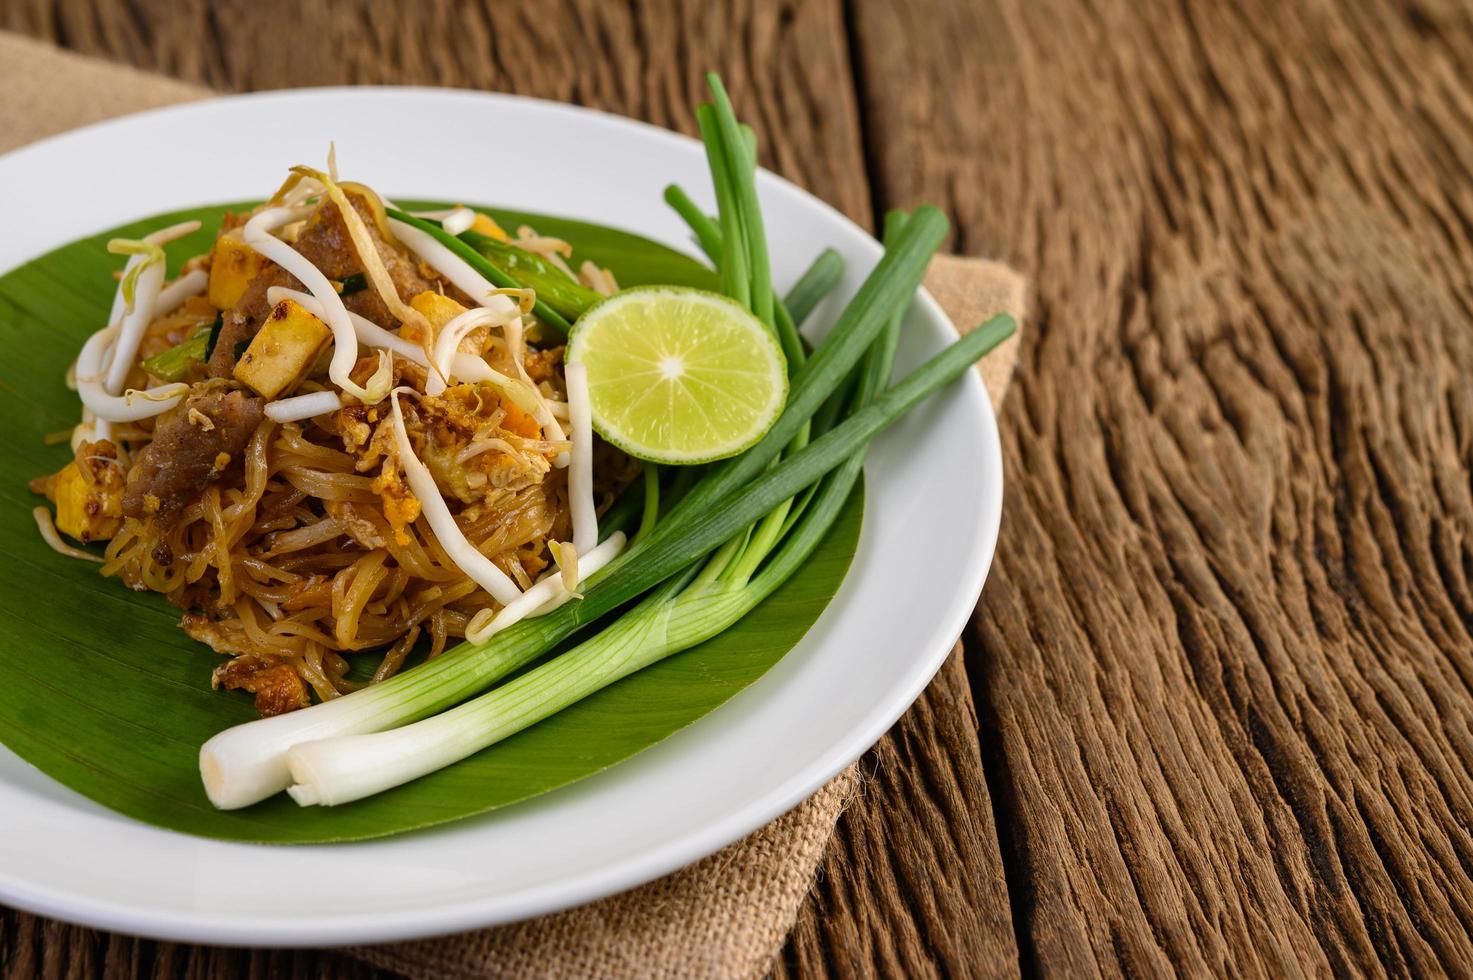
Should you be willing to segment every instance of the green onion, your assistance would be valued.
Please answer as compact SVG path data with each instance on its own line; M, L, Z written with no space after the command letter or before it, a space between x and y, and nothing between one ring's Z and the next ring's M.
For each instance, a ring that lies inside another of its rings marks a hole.
M806 361L806 351L793 320L774 301L765 231L755 188L756 162L756 133L738 122L719 78L711 73L708 78L715 102L702 118L715 120L713 125L703 127L709 158L724 158L727 193L722 194L720 169L713 166L713 181L717 182L723 261L731 261L730 238L724 229L741 227L746 251L735 274L745 273L746 279L735 284L738 290L729 294L739 302L747 303L750 296L749 309L776 334L784 352L790 378ZM758 524L743 531L719 552L723 569L712 574L735 574L761 560L776 544L794 503L790 499L775 506ZM811 427L806 421L794 434L785 449L791 453L807 445ZM723 270L722 282L730 291L732 277Z
M818 302L834 288L842 277L844 266L842 257L829 247L817 257L782 302L776 305L775 314L778 328L790 337L797 338L797 329L808 317ZM720 262L723 237L714 220L702 212L679 185L671 184L664 190L664 198L689 226L702 250L714 262ZM806 356L800 341L784 347L790 364L801 364Z
M499 288L518 289L527 287L512 276L494 265L485 257L460 238L447 233L439 223L426 221L394 208L387 208L388 216L428 234L469 265L480 275ZM570 329L570 322L539 297L534 306L534 312L540 321L565 337Z
M627 486L599 520L600 540L604 540L615 530L628 532L642 517L644 508L645 486L641 481Z
M913 408L917 403L962 374L973 363L1013 333L1016 325L1010 316L999 315L939 353L897 385L804 448L699 515L679 523L679 534L653 535L643 549L629 549L605 570L610 593L622 578L612 574L621 563L636 566L624 575L634 581L637 577L635 570L645 563L658 569L670 565L680 567L692 547L720 544L865 446L877 433Z
M203 360L207 362L212 358L213 352L219 338L223 325L223 313L217 315L213 323L210 327L206 345L203 352Z
M762 440L740 456L715 465L712 470L669 515L685 510L698 510L741 487L766 468L782 452L828 396L838 387L897 309L908 307L930 258L946 234L947 220L934 207L920 207L896 237L895 247L884 255L814 354L792 377L786 409ZM656 528L653 539L678 522L666 521Z
M644 507L639 527L635 535L636 539L642 538L650 532L658 519L659 509L659 467L653 463L645 462L643 470L644 496Z
M538 254L474 232L464 232L459 237L483 256L496 268L504 270L509 277L534 290L537 297L569 321L575 320L603 296L579 283L562 270Z
M719 261L722 244L721 233L714 220L703 212L689 197L683 189L675 184L669 184L664 191L664 199L682 218L692 230L701 249L714 262Z
M751 308L754 314L770 326L776 327L774 312L774 300L764 226L755 186L755 136L749 128L745 134L734 113L726 90L718 75L713 72L706 75L714 100L714 121L720 135L719 145L725 151L732 207L738 211L745 238L747 266L751 279ZM788 340L784 339L784 352L789 355Z
M744 580L751 575L773 547L788 535L796 521L810 505L820 486L821 481L809 486L802 497L788 500L767 514L756 528L750 544L737 565L735 574ZM849 401L851 411L864 407L888 381L898 341L902 310L894 315L857 369L854 389ZM810 426L819 433L828 432L839 408L832 396L815 414ZM894 211L887 216L884 234L886 246L893 246L908 217L904 212ZM863 452L856 454L843 492L847 495L857 475ZM791 452L801 449L807 444L808 430L800 430L800 437L790 447Z
M842 257L831 248L827 248L818 256L785 297L783 304L795 322L799 324L803 323L822 299L831 292L843 275L844 265Z
M714 108L708 104L697 107L697 120L705 146L717 198L722 245L718 268L721 278L722 292L746 306L751 307L751 281L749 277L746 235L738 209L737 194L728 153Z

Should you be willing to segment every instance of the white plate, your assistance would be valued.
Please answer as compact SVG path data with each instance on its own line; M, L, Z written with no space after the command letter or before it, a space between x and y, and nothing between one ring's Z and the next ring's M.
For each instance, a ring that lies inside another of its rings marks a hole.
M712 853L793 807L872 745L926 686L970 616L991 559L1000 515L1003 476L995 421L980 380L973 374L912 414L876 442L865 469L869 489L859 552L842 590L806 638L763 678L703 720L625 764L539 799L441 829L361 844L285 848L231 844L159 830L113 813L60 786L0 748L0 901L47 915L112 930L184 941L273 945L320 945L394 940L462 930L548 913L635 886ZM0 270L87 234L156 212L269 194L290 164L320 162L333 139L342 172L393 196L470 200L602 222L690 250L683 225L661 200L664 185L677 180L708 206L711 198L702 148L689 138L609 115L527 99L423 89L326 89L229 98L150 112L67 134L0 158ZM838 293L850 296L880 254L872 238L820 200L765 172L759 182L778 285L785 288L826 245L844 254L849 271ZM907 321L899 368L904 371L955 335L932 299L922 295ZM410 121L429 138L388 138ZM831 299L814 321L825 328L839 307Z

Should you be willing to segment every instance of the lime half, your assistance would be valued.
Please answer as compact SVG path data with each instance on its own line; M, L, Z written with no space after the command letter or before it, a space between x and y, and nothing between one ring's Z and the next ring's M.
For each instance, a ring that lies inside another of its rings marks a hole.
M593 425L602 437L633 456L658 463L695 464L736 455L759 441L783 410L787 391L786 363L772 331L745 308L725 296L685 287L649 286L629 289L597 303L580 317L571 331L566 358L586 365Z

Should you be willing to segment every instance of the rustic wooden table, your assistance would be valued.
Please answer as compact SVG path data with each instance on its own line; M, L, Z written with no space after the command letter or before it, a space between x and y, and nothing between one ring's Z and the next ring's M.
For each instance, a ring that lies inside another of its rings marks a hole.
M955 250L1005 258L1033 278L1032 317L1014 392L1003 413L1009 490L1000 549L975 627L925 696L867 758L868 790L848 814L777 972L787 975L1248 974L1473 974L1473 387L1473 10L1450 0L1201 3L1070 0L737 2L401 4L178 0L7 0L0 25L230 91L359 81L440 84L513 91L592 105L689 132L704 69L718 68L767 139L767 163L867 225L885 207L935 201L953 217ZM332 953L215 951L126 939L8 914L0 931L0 961L11 976L368 976L374 972Z

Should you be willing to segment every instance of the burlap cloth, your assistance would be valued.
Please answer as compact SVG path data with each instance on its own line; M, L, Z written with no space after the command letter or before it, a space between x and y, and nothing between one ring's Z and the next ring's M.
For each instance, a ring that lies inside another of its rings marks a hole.
M631 891L561 913L521 923L456 936L351 950L354 956L417 978L505 977L752 977L766 972L792 926L838 818L860 783L857 767L851 766L808 800L752 835L685 869ZM147 108L210 97L206 89L66 52L0 31L0 152L79 126ZM939 255L929 271L925 284L962 330L1002 310L1023 318L1024 279L1004 265L973 259ZM995 405L1001 401L1013 369L1016 336L983 362L980 369Z

